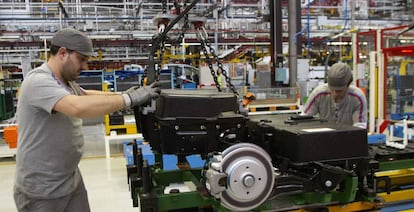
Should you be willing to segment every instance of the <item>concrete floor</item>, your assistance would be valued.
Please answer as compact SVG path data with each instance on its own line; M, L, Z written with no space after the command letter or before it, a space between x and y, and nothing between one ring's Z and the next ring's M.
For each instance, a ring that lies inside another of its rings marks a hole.
M133 212L140 211L139 208L133 208L127 181L126 172L126 161L123 155L122 145L123 141L111 143L111 159L105 159L104 136L104 131L103 124L84 126L85 144L85 149L84 156L79 165L81 171L83 176L88 193L91 211L108 212L120 211L125 212ZM17 211L14 203L12 190L15 170L15 161L10 157L0 158L0 212L13 212Z

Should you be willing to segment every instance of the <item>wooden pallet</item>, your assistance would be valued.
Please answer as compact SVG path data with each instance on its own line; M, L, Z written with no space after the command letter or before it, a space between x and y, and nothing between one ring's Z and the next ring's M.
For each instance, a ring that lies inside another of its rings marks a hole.
M289 110L297 110L299 109L298 105L294 104L295 105L248 105L249 112L267 111L277 111L284 110L282 111Z
M300 107L300 103L299 98L286 98L284 99L259 99L254 100L247 105L245 109L248 109L249 113L264 112L277 112L282 111L287 113L292 112L296 112L298 111Z

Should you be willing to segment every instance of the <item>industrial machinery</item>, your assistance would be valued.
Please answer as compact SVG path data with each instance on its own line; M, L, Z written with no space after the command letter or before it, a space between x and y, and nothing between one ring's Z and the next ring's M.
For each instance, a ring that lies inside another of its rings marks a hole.
M128 176L134 206L139 206L142 211L165 211L188 208L212 208L218 211L283 211L304 208L321 208L338 207L345 211L375 210L403 195L407 199L412 198L412 189L407 186L413 182L404 171L404 177L395 174L388 176L389 171L399 171L414 167L414 152L411 148L399 150L380 144L368 144L366 130L358 127L339 125L310 117L290 114L248 116L239 110L239 102L234 94L211 91L189 90L163 90L153 112L147 113L147 117L141 125L145 141L149 142L155 155L155 165L150 165L144 160L140 149L134 144L134 163L127 166ZM161 154L174 154L178 157L177 170L164 171ZM191 168L185 156L198 154L205 162L204 168Z
M142 150L135 142L131 143L133 155L133 164L127 165L128 180L134 207L139 206L141 211L167 211L180 209L226 211L283 211L303 209L315 210L333 208L339 211L359 211L376 210L391 202L412 198L414 189L406 186L414 183L414 174L409 173L389 175L389 171L414 169L414 149L408 148L402 151L382 144L367 144L367 129L332 123L309 116L303 116L294 114L249 116L242 105L240 97L228 78L225 70L222 70L230 89L231 93L212 90L162 90L160 97L143 107L134 108L138 129L149 144L155 156L155 162L152 166L144 159ZM157 79L158 74L154 55L156 47L164 48L165 34L198 0L194 0L178 17L164 14L157 20L157 24L163 26L154 41L150 55L147 75L150 82ZM214 80L218 81L212 64L215 59L218 67L222 69L222 65L210 45L201 20L187 16L183 22L193 24ZM164 170L163 154L173 154L178 158L177 170ZM191 155L198 155L205 161L203 167L191 167L187 157ZM388 198L394 194L398 194L393 198Z

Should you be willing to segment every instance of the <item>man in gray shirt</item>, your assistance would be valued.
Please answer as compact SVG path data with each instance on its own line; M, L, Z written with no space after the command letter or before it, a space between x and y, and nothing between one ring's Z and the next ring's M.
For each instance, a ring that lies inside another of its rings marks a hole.
M18 145L16 157L16 172L14 188L14 197L16 205L19 211L34 211L51 212L68 211L79 212L90 211L87 194L78 165L83 152L84 141L82 131L82 118L96 117L122 109L146 103L150 100L158 97L160 90L157 83L121 94L81 89L75 82L82 70L87 69L87 62L92 53L92 41L81 32L73 29L67 28L56 33L51 42L50 52L51 56L47 62L27 74L23 81L17 107L18 135Z
M350 68L345 64L340 62L331 66L331 67L327 75L327 83L316 87L309 96L304 107L303 113L307 115L314 115L318 114L320 119L341 124L358 125L366 126L367 118L367 101L365 95L358 87L351 85L353 78Z

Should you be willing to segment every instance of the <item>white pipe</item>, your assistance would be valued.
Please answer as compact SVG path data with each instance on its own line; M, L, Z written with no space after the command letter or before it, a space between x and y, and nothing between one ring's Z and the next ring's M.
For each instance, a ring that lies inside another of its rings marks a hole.
M352 33L352 53L353 53L352 57L353 71L353 75L354 83L358 80L357 75L358 77L357 70L357 56L358 58L357 51L357 33Z
M403 144L404 148L407 146L408 142L408 126L407 119L403 119Z
M75 3L75 17L80 17L81 5L79 4L81 4L80 0L76 0Z
M384 117L386 118L384 113L383 102L385 101L384 96L384 55L381 48L381 37L380 30L377 30L377 48L377 52L378 78L378 100L377 98L378 106L378 115L380 123L383 121Z
M47 55L48 50L47 45L47 41L45 37L44 42L44 50L45 62L47 62L48 54Z
M370 57L369 64L369 132L375 132L375 104L376 106L375 97L376 93L375 86L376 72L375 68L376 68L375 64L376 52L372 50L369 54L369 59ZM379 131L376 132L379 133Z
M123 15L127 15L127 4L126 0L124 0L123 3Z
M62 19L62 14L63 16L62 12L62 8L59 8L59 28L60 26L59 30L62 30L63 26Z
M185 61L186 57L185 59L186 53L186 48L185 37L183 37L182 42L182 60ZM218 47L215 48L218 49Z

